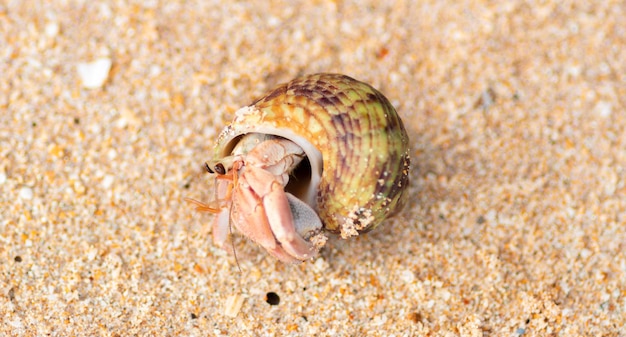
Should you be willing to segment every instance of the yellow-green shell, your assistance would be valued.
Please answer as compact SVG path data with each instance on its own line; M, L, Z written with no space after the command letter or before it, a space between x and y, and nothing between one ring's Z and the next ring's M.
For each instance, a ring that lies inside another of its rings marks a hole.
M378 91L367 84L341 74L315 74L298 78L288 83L279 86L265 96L237 112L235 119L221 134L216 145L216 160L228 156L237 137L250 132L270 133L290 138L284 134L298 136L312 144L322 155L322 172L317 193L315 208L326 230L341 233L343 237L354 235L361 231L371 230L402 207L406 200L409 181L409 140L402 122L390 102ZM287 132L273 132L273 130L287 130Z

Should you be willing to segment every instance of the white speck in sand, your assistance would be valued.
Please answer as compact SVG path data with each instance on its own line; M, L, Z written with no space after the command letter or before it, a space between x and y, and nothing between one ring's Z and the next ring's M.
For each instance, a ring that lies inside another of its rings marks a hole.
M400 276L403 281L408 284L410 284L414 282L415 280L415 274L410 270L404 270L401 274Z
M112 63L111 59L105 58L101 58L89 63L78 63L77 69L79 76L82 82L83 87L90 89L94 89L102 87L105 81L107 80Z
M33 193L34 195L32 188L28 187L29 186L25 186L21 188L19 192L19 197L24 200L29 200L33 198Z
M109 149L109 151L107 153L107 158L110 160L114 160L117 156L117 151L114 149Z
M612 112L612 104L609 102L603 101L601 101L596 104L594 109L599 116L606 118L610 116Z
M7 324L10 326L15 329L22 329L25 327L19 318L15 318L17 319L7 321Z
M60 30L60 27L58 23L54 22L49 22L51 23L46 24L45 29L45 35L47 35L49 37L53 37L57 36Z
M321 272L328 268L329 265L328 264L323 258L319 257L319 259L318 257L313 265L315 271L320 272Z
M4 184L7 180L7 176L5 172L0 172L0 184Z
M109 189L112 185L114 181L114 177L111 175L106 175L102 181L102 187L105 189Z

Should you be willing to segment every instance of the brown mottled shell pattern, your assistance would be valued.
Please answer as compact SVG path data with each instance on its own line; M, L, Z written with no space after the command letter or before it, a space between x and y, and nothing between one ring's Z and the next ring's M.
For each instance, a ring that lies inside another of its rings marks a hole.
M344 75L323 73L305 76L279 86L263 97L251 104L244 114L237 116L233 122L219 137L215 152L218 158L228 155L229 143L238 136L259 130L283 129L287 128L293 133L306 139L322 154L323 170L318 189L316 209L327 231L342 233L343 238L373 229L389 216L397 212L405 204L409 179L409 140L401 119L385 96L371 86Z

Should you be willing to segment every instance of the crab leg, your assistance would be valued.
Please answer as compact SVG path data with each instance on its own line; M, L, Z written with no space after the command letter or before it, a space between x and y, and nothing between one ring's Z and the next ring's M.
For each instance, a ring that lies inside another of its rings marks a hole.
M282 190L282 185L275 181L275 176L265 170L251 166L246 166L239 180L239 184L232 198L231 217L239 230L245 235L265 248L269 250L273 250L277 244L268 221L263 203L263 199L275 188Z
M289 200L282 184L269 172L259 168L248 166L243 175L250 188L257 196L249 195L248 204L260 198L263 206L254 208L264 214L256 214L252 219L257 219L257 223L251 229L249 224L240 224L240 230L249 229L248 235L260 244L269 251L273 251L278 242L287 253L298 260L305 260L313 256L316 252L316 247L305 240L296 228L292 214L292 205L299 210L298 214L316 214L309 206L293 197ZM311 226L321 228L321 222L317 219L318 223ZM302 207L310 209L310 211L303 210Z
M247 175L242 176L246 178L246 182L242 179L237 193L233 194L233 201L230 215L233 222L237 227L241 233L260 245L271 254L283 262L290 263L295 263L301 261L284 250L282 246L277 241L268 222L268 218L262 201L257 194L257 190L247 183ZM258 168L256 179L260 176L264 178L266 182L273 177L270 173ZM282 189L279 183L273 182L277 185ZM250 170L254 171L254 167Z

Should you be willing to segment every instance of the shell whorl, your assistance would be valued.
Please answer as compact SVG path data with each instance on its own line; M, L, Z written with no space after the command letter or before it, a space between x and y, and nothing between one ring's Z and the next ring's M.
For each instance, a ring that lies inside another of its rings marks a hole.
M341 233L343 237L355 235L359 232L371 230L402 207L406 200L406 191L409 181L409 140L402 122L390 102L378 91L367 84L341 74L314 74L298 78L277 87L250 105L238 111L234 120L222 133L218 139L216 153L218 158L228 155L233 146L233 142L238 136L252 132L275 134L291 140L302 146L304 142L308 142L321 153L322 164L310 157L312 170L321 170L321 177L311 206L317 210L326 230Z

